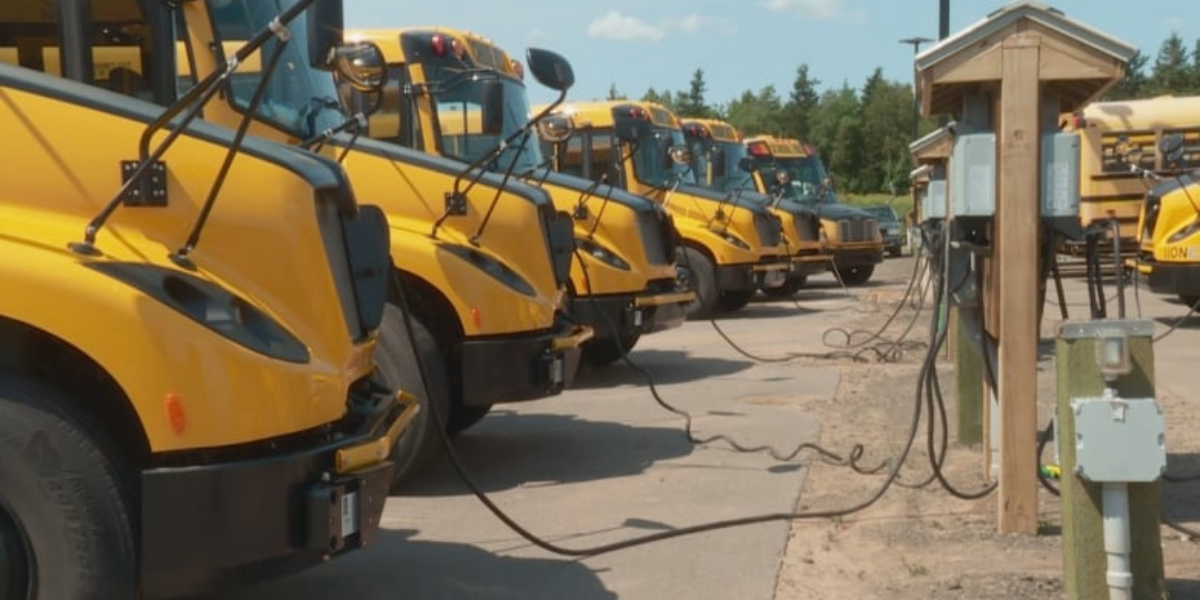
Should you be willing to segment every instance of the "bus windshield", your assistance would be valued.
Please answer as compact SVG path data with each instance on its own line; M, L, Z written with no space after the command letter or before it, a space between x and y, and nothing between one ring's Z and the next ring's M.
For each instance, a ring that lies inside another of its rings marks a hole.
M713 141L709 139L694 138L689 147L692 154L692 169L699 184L720 191L728 192L740 189L753 190L753 184L749 173L739 168L739 163L747 154L745 146L738 142Z
M522 129L529 121L531 113L524 85L508 76L488 70L454 70L441 66L425 65L426 72L435 106L437 133L443 155L469 163L474 162L495 149L512 134ZM510 168L519 173L530 172L542 164L541 149L534 134L517 137L495 160L484 166L493 171L505 172ZM484 104L488 101L488 87L497 84L503 87L502 123L491 131L485 131L483 115L495 109Z
M648 135L639 140L633 158L636 177L643 183L658 187L666 187L677 181L684 183L696 183L690 166L677 164L671 158L670 149L675 146L686 146L683 134L678 128L654 127Z
M301 13L289 25L290 36L254 116L300 139L308 139L320 132L340 125L345 119L331 74L311 67L307 58L307 14ZM214 0L209 2L216 35L228 60L238 48L257 32L268 27L274 18L299 0ZM279 39L273 37L256 53L243 62L231 78L230 93L232 104L241 111L248 110L255 92L262 80L262 68L277 50Z
M772 161L761 164L760 171L768 193L809 205L838 203L831 181L819 158L815 156L802 157L776 158Z

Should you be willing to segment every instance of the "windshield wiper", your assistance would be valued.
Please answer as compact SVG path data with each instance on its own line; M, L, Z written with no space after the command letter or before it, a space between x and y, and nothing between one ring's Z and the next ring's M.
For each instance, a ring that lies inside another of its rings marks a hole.
M512 145L519 137L523 142L517 147L515 155L506 168L502 179L476 232L470 238L471 243L477 245L487 226L498 202L517 165L518 160L529 142L532 128L565 100L567 90L562 90L557 99L546 107L517 130L513 132L485 154L468 164L455 178L452 191L447 193L446 209L433 225L430 236L436 237L439 228L450 215L466 208L466 195L482 178L488 171L482 166L498 157ZM469 173L474 174L465 189L460 189L462 181Z
M732 205L735 209L740 205L739 203L743 192L747 189L745 184L750 180L746 179L738 187L733 190L729 191L718 205L716 213L710 219L708 224L710 227L714 220L723 218L723 208L727 205ZM725 228L728 229L728 224L726 221Z
M150 190L151 171L162 171L161 158L243 62L273 37L278 37L280 44L270 60L269 69L273 70L284 47L292 35L286 26L316 0L300 0L273 20L268 27L260 31L230 57L224 68L213 71L167 108L144 130L139 140L139 157L135 167L130 169L126 179L115 195L89 222L85 228L83 241L69 244L69 248L78 254L99 255L95 243L98 233L133 190L135 195L145 199L165 193L165 175L160 174L162 190ZM228 149L225 161L185 246L188 251L194 249L202 227L223 184L229 165L243 143L244 134L251 111L247 111L247 118L243 120L233 142ZM160 143L151 151L150 146L152 136L182 112L183 117ZM263 80L255 91L255 97L260 103L271 71L263 70ZM186 264L186 253L182 249L171 256L179 256Z

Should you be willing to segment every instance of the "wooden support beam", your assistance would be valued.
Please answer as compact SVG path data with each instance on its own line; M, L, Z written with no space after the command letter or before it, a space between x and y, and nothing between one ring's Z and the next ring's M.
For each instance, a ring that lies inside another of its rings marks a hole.
M998 329L999 362L998 385L1000 429L999 531L1035 535L1038 527L1036 433L1038 429L1037 417L1038 277L1040 210L1040 104L1041 82L1039 78L1041 35L1026 30L1006 38L1003 43L1000 116L997 133L999 165L995 252L997 267L995 273L1000 303Z

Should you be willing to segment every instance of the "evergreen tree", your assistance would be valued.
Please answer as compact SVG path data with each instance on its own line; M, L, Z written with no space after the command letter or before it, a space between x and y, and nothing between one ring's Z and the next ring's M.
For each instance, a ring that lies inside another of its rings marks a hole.
M860 180L859 169L863 162L862 158L864 142L860 117L861 107L856 90L844 83L840 90L827 90L822 95L819 104L812 114L811 122L812 134L808 140L821 153L824 164L834 177L838 191L858 192L863 190Z
M707 85L704 79L704 69L697 68L694 72L687 91L681 91L676 94L675 111L679 117L704 118L710 118L716 115L706 103L705 96Z
M675 100L669 90L666 90L661 93L657 92L654 87L650 87L640 100L644 101L656 103L675 111Z
M1146 66L1148 62L1148 56L1139 51L1134 53L1127 65L1124 78L1107 92L1104 98L1106 100L1124 100L1142 97L1146 94L1146 90L1149 84L1149 79L1146 73Z
M606 99L611 101L614 100L625 100L626 96L622 92L618 91L614 82L610 84L610 87Z
M864 86L862 94L860 120L862 138L869 141L859 151L862 162L858 168L857 179L864 191L882 191L905 187L907 180L907 168L904 174L904 181L897 181L896 165L909 156L908 147L911 135L912 111L912 96L907 85L885 81L881 69L876 69Z
M816 88L820 85L820 81L809 77L807 64L802 64L797 68L796 75L788 100L783 109L782 130L786 136L803 139L811 138L811 129L810 122L811 114L817 107L821 99Z
M1187 50L1178 34L1173 33L1161 45L1155 62L1153 71L1146 91L1151 95L1174 94L1188 94L1191 90L1191 66Z
M757 94L748 89L742 93L741 97L730 102L727 108L725 119L747 136L763 134L769 134L776 135L780 133L781 121L782 103L773 85L768 85L760 90Z

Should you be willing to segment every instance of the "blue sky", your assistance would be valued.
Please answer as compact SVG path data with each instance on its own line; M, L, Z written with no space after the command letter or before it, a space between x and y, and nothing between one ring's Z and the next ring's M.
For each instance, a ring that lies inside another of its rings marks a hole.
M612 84L629 97L641 97L648 88L676 91L686 89L696 68L704 69L709 104L727 103L747 89L758 90L770 84L785 98L800 64L805 63L822 89L848 84L858 89L877 66L889 81L911 82L913 47L898 41L907 37L938 38L938 0L606 0L587 2L564 0L438 0L423 2L400 0L345 0L347 27L441 25L467 29L492 39L512 55L522 57L529 46L551 49L567 57L575 68L576 84L567 97L575 101L604 97ZM1154 0L1150 2L1121 2L1113 0L1057 0L1044 3L1108 35L1135 46L1152 61L1162 41L1173 32L1179 33L1190 51L1200 35L1200 13L1194 0ZM1008 3L1003 0L951 0L950 35ZM555 94L531 82L530 95L536 103L551 100Z

